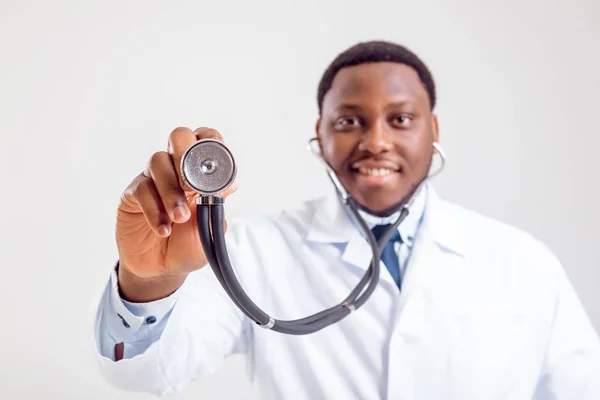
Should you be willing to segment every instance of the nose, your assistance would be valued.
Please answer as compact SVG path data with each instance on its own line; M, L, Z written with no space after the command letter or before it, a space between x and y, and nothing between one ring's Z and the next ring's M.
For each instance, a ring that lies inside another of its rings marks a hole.
M358 148L359 151L365 151L374 154L379 154L391 150L393 147L390 134L383 123L376 123L371 126L364 134Z

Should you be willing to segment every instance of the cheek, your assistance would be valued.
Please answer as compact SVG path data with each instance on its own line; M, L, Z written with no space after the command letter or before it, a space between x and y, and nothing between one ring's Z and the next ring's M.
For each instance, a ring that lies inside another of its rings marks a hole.
M409 169L415 173L421 174L425 168L426 170L430 164L431 158L433 154L433 140L427 135L416 135L411 138L407 138L397 145L396 149L400 155L404 158L408 165Z
M433 146L431 140L426 139L424 140L420 140L412 145L410 152L411 162L419 172L423 172L420 170L426 169L429 167L433 153Z
M352 153L355 147L351 141L347 140L342 140L339 138L330 138L322 142L322 147L324 155L327 161L336 169L342 166L346 159L348 159Z

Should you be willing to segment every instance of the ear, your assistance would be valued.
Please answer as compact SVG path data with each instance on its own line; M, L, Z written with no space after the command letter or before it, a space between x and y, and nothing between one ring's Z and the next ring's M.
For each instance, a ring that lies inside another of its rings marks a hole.
M319 151L322 151L321 142L321 134L320 130L321 126L321 119L319 118L316 122L315 126L315 130L317 142L319 147Z
M434 143L435 142L439 142L439 126L437 116L434 114L432 114L431 118L432 134ZM437 153L437 150L433 150L436 151Z
M315 129L316 135L316 137L320 139L320 135L321 119L319 118L316 123Z

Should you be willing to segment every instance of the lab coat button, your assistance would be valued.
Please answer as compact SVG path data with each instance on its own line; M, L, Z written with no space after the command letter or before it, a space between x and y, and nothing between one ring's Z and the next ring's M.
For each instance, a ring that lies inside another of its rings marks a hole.
M145 322L148 324L152 324L156 322L156 317L152 316L150 316L146 318Z

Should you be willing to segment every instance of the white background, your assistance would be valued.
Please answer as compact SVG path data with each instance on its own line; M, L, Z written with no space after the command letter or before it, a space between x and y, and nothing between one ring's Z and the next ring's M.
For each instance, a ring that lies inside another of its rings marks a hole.
M90 321L93 302L117 256L114 241L114 214L119 195L155 151L165 150L169 131L178 126L212 126L222 131L238 160L240 189L228 202L228 214L238 216L273 211L325 193L329 186L322 171L303 148L316 123L316 85L327 64L341 51L360 40L385 39L408 45L427 62L438 82L441 141L450 157L446 171L435 180L441 196L529 231L547 243L561 258L597 330L600 326L600 224L599 133L600 3L596 0L552 0L290 1L41 1L0 1L0 238L0 399L146 399L150 396L118 392L101 380L93 364ZM241 359L233 359L213 378L192 385L176 399L252 398Z

